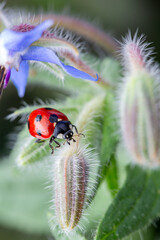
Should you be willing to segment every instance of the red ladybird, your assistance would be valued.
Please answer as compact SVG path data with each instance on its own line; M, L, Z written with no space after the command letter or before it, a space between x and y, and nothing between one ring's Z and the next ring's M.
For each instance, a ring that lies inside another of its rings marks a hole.
M36 142L41 142L46 139L50 138L49 145L52 150L51 154L52 153L54 152L54 147L50 144L54 141L57 145L56 147L60 147L60 143L59 143L55 140L56 138L63 139L61 138L66 139L68 144L71 144L69 143L72 139L75 143L75 141L73 138L73 128L74 128L78 135L78 132L76 126L71 123L65 114L55 109L49 108L40 108L31 112L28 119L28 128L30 133L33 137L37 138Z

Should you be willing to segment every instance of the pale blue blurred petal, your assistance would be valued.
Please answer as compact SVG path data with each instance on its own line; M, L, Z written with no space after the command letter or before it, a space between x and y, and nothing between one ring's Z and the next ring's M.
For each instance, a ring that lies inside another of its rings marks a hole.
M27 80L29 72L29 65L27 61L22 61L20 65L19 71L17 71L13 68L12 67L11 74L11 79L13 83L17 89L19 97L23 97L25 93L25 89L27 84Z

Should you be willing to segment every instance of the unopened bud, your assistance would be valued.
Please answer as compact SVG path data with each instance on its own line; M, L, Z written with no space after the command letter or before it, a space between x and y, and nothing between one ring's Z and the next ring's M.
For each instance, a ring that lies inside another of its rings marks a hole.
M124 85L121 92L121 106L120 110L121 118L121 126L122 132L126 146L128 149L130 154L135 162L141 165L150 167L154 167L160 165L160 120L159 103L158 99L160 95L159 88L157 84L157 77L155 73L153 75L153 71L155 68L155 66L151 66L145 46L141 43L141 39L134 38L133 41L130 36L123 46L123 57L127 59L128 63L125 61L126 72Z
M87 148L80 147L79 143L74 143L70 146L65 146L58 156L56 157L54 167L54 206L56 215L56 219L63 231L67 233L72 231L76 227L80 220L82 216L84 210L88 203L89 194L93 194L94 188L95 183L96 185L96 178L97 172L96 174L98 163L95 164L95 159L96 157L92 150L87 150Z

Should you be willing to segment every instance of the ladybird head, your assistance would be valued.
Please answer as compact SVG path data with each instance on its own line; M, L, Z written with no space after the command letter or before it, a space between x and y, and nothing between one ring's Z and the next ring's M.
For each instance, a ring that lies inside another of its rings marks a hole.
M73 136L73 131L71 130L69 130L63 134L63 137L68 140L71 140Z

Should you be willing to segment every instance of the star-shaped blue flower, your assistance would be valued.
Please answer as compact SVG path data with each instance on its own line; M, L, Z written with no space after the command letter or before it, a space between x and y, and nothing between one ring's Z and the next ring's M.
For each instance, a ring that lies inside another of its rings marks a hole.
M0 94L2 89L6 87L10 78L17 89L19 97L24 97L29 71L29 65L28 61L32 60L37 61L46 62L56 64L61 67L64 71L73 77L96 81L98 80L98 75L96 79L91 76L90 75L71 66L67 65L60 61L60 60L53 50L45 47L35 46L31 46L31 44L40 38L45 30L49 28L54 22L50 20L46 20L31 30L26 32L19 32L7 29L3 31L0 35Z

